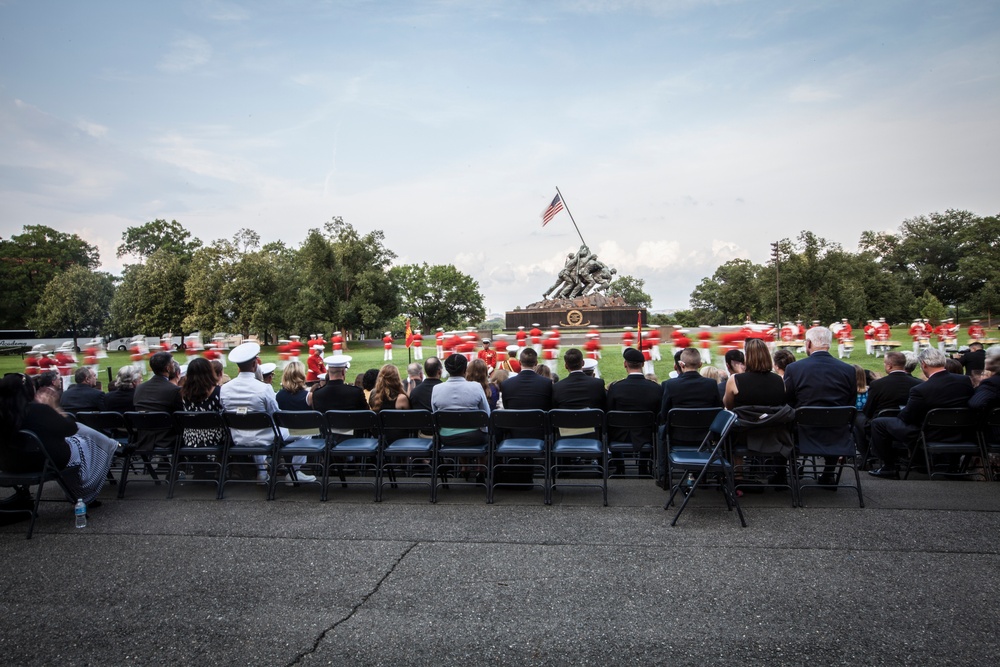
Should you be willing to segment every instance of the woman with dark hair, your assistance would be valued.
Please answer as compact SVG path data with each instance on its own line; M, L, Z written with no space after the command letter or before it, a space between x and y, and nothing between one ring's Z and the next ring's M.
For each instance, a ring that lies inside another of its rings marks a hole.
M281 388L276 394L275 399L280 410L291 411L308 411L312 409L307 403L308 391L306 384L306 367L301 361L289 361L282 373Z
M859 365L855 364L853 366L855 370L857 390L856 404L855 405L857 412L860 413L866 404L868 396L868 378L865 369Z
M766 345L762 340L750 338L745 341L743 371L732 374L727 381L723 401L724 406L729 409L745 406L780 406L786 404L784 383L780 376L772 372L773 362Z
M784 377L785 368L796 360L793 353L786 349L778 349L773 356L773 369L779 376Z
M383 409L410 410L409 399L404 390L399 372L396 366L387 363L378 372L375 383L368 400L369 405L374 412L378 412Z
M200 357L192 360L188 367L185 382L180 392L184 410L191 412L220 412L223 408L221 401L221 390L213 364L208 360ZM185 429L183 433L184 445L188 447L209 446L217 443L225 436L221 429Z
M31 380L19 374L7 374L0 383L0 468L13 473L41 471L45 463L45 453L28 449L17 435L18 430L26 429L35 433L58 469L71 473L61 476L75 498L80 498L92 506L96 506L95 500L105 482L118 445L116 441L84 425L79 425L59 407L59 393L49 382L37 390Z
M379 371L378 369L368 369L364 374L362 380L362 387L365 393L365 397L366 403L370 398L371 392L373 391L378 377Z

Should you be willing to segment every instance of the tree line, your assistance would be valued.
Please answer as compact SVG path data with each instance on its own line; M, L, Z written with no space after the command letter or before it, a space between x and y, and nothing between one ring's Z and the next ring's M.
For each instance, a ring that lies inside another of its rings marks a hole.
M719 266L711 277L703 278L691 294L689 310L675 312L674 319L685 326L735 324L747 320L776 321L779 295L781 319L830 322L846 317L855 322L884 316L889 322L902 322L920 316L938 320L951 310L957 310L965 318L990 316L1000 303L1000 216L981 217L967 211L949 210L906 219L896 232L863 232L857 252L850 252L810 231L802 231L796 240L782 239L772 246L772 258L765 264L757 264L745 259L733 259Z
M169 331L179 336L194 331L257 334L270 341L292 333L327 333L338 330L354 334L379 333L401 315L413 318L413 328L473 326L486 317L478 282L450 265L417 264L390 266L396 254L386 247L382 230L362 234L338 216L319 229L310 229L304 241L296 248L279 241L261 245L260 234L244 228L231 239L218 239L207 245L176 221L155 220L124 231L117 257L135 257L139 261L125 265L120 278L99 270L99 250L79 237L38 225L25 226L22 233L0 241L0 276L6 288L0 295L0 329L30 328L46 335L59 331L72 331L77 338L101 334L111 337L139 334L156 335Z

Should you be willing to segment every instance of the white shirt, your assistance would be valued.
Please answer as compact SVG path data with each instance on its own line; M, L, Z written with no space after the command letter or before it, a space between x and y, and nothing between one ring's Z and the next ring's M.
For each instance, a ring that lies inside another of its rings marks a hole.
M264 412L271 415L278 410L274 392L271 386L256 379L254 373L248 372L240 372L236 377L222 386L220 392L223 408L228 411L234 411L240 408L244 408L249 412ZM232 436L235 445L240 446L267 445L272 441L274 434L270 429L262 429L258 431L248 431L232 429Z

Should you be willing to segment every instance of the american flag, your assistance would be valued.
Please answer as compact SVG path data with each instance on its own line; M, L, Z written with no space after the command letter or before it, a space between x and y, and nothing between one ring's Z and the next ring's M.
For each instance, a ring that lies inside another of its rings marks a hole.
M543 223L543 227L563 209L563 203L559 194L557 194L554 198L549 206L543 211L541 215Z

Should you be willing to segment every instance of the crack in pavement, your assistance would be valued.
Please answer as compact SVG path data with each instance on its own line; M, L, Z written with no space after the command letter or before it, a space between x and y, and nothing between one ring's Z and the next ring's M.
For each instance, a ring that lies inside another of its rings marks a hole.
M359 602L355 605L347 615L330 626L321 632L310 649L302 652L297 655L294 660L288 663L289 666L300 664L305 657L315 652L328 634L333 631L340 625L350 620L369 599L378 592L382 585L411 551L420 543L418 542L412 542L399 556L383 576L375 585L371 591L363 596Z

